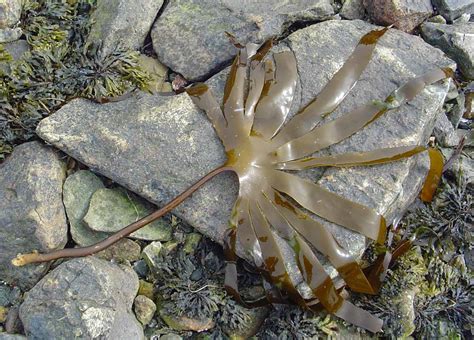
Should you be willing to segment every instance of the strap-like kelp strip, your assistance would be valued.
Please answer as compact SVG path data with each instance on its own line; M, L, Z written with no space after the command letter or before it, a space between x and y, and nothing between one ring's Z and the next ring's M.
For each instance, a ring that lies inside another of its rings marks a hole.
M300 170L318 167L325 167L329 166L336 167L346 167L382 164L397 161L401 159L406 158L427 150L427 148L420 146L404 146L400 147L380 149L366 152L355 152L326 156L310 157L294 161L285 162L276 164L276 168L283 170Z
M333 282L329 276L325 273L324 269L316 257L307 243L301 237L297 236L294 241L293 245L298 265L301 272L306 282L325 309L337 316L352 324L374 332L377 332L381 330L383 322L369 313L345 300L342 297L336 289Z
M374 293L374 291L364 274L361 268L352 256L343 248L339 245L334 237L329 230L299 209L277 192L273 190L273 200L269 194L267 198L275 208L273 214L283 216L287 222L289 226L298 232L302 236L317 250L328 258L331 263L338 271L344 280L353 291L364 293Z
M285 121L292 103L295 91L297 79L296 64L293 53L289 51L274 54L275 68L272 77L265 81L264 90L257 106L252 130L269 140L279 129Z
M274 139L277 144L282 144L305 134L314 128L324 116L334 111L351 90L368 64L370 60L376 44L379 39L388 29L384 28L385 29L372 31L363 36L349 58L312 102L283 127L281 131Z
M277 149L277 157L280 162L293 160L304 157L341 141L357 132L389 110L398 108L409 100L413 99L417 95L427 86L433 83L446 78L451 74L448 70L436 69L421 76L410 80L402 86L394 91L382 102L375 102L367 104L343 116L314 129L310 132L283 145Z
M432 200L441 178L443 170L443 166L444 162L442 153L439 150L432 148L429 149L430 165L430 169L425 180L424 185L421 191L420 198L425 202L429 202Z
M219 103L216 100L211 91L207 85L202 83L199 83L185 90L191 98L194 104L204 111L211 122L216 132L225 145L225 141L224 137L226 136L227 124Z
M382 244L385 239L386 228L385 219L373 210L365 206L346 199L311 182L294 175L275 170L268 174L268 180L273 188L290 196L302 206L306 209L327 220L333 222L360 233Z
M294 301L302 306L306 305L299 293L294 286L285 267L285 261L281 253L277 243L266 219L262 213L261 209L255 201L249 206L251 219L251 224L257 237L258 242L262 251L262 255L266 272L268 273L271 280L277 287L284 290L292 299Z

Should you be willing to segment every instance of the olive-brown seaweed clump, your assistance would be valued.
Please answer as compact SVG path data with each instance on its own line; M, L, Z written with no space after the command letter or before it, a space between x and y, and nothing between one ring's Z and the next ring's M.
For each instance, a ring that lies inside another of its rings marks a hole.
M1 43L0 46L0 161L11 151L13 146L34 138L34 132L38 122L74 97L83 97L98 100L107 97L119 96L132 89L137 88L146 89L149 76L139 68L137 51L118 51L100 58L96 57L98 46L85 46L85 40L90 29L89 17L97 0L60 1L50 0L24 1L21 23L30 50L18 60L13 60Z

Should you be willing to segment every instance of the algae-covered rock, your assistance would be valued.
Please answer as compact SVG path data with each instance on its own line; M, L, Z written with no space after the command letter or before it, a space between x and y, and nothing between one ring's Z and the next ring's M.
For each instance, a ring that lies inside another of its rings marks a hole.
M131 262L136 261L140 259L141 249L139 244L134 241L130 239L124 238L119 241L111 246L94 255L97 257L107 260L114 260L120 262L126 261Z
M149 298L143 295L139 295L135 298L134 303L134 311L137 318L143 325L147 325L152 319L157 308L154 302Z
M96 175L89 171L85 170L81 170L67 177L63 187L63 200L70 226L70 232L74 241L81 246L88 246L107 238L108 234L107 233L95 231L89 228L83 221L83 219L89 209L89 205L91 198L95 191L104 187L103 183Z
M162 259L160 255L162 249L162 245L161 242L157 241L151 243L144 248L142 252L142 256L146 263L150 269L154 269L158 267L159 263Z
M200 332L208 330L214 328L215 324L214 320L210 317L190 317L183 315L175 315L171 314L165 304L164 306L160 306L159 311L159 315L167 325L171 328L175 330L186 331L186 330L191 331Z
M148 84L150 89L153 93L166 92L171 92L172 88L170 83L165 81L167 80L168 68L162 64L156 59L145 55L140 55L138 61L140 66L143 70L149 74L150 80Z
M111 233L119 230L149 214L154 210L152 206L126 192L125 190L119 189L110 189L104 188L95 191L91 198L88 211L84 217L83 221L92 230ZM130 235L129 237L144 240L158 240L165 241L170 239L171 235L171 225L162 219L159 219L140 229Z

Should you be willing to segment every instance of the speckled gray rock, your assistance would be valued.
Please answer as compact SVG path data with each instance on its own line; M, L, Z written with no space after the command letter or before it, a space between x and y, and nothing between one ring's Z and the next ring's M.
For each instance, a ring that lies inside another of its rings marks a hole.
M120 188L111 189L103 188L94 192L91 198L88 210L83 220L88 227L93 230L103 232L115 232L151 213L156 210L149 204ZM165 241L171 239L171 225L163 219L159 219L131 234L130 237L138 239L156 241L156 240Z
M228 32L234 35L240 43L255 42L261 42L273 36L278 36L293 23L326 19L334 13L331 0L311 0L284 2L276 0L253 1L211 0L183 0L181 1L170 1L165 9L154 25L151 34L154 48L160 60L174 71L181 73L186 78L190 80L208 76L215 70L230 62L236 51L224 32Z
M364 5L371 19L376 23L382 25L389 25L393 24L396 28L406 32L410 32L425 20L431 16L433 12L433 8L430 0L363 0Z
M134 301L134 311L137 318L143 325L147 325L152 319L155 313L157 308L154 302L149 298L143 295L138 295Z
M0 278L9 283L14 284L26 289L32 287L41 277L47 268L47 264L21 267L14 267L10 262L18 253L36 251L49 251L64 247L67 241L67 229L66 218L61 197L63 182L65 178L65 170L64 165L57 154L52 149L37 142L30 142L16 147L14 152L0 167Z
M62 107L59 111L42 121L37 131L41 137L107 176L160 205L168 201L209 171L224 162L225 156L222 146L203 113L197 111L185 93L174 97L166 97L142 95L120 102L101 105L83 100L76 100ZM445 57L442 52L424 43L422 39L391 29L381 40L367 69L349 96L332 117L337 117L356 105L375 99L385 98L389 93L409 79L439 66L454 66L453 62ZM292 112L308 103L321 89L347 58L361 36L375 27L361 21L327 21L295 32L284 42L295 53L300 77ZM377 167L328 170L320 181L322 185L344 196L370 206L387 215L389 221L403 210L417 194L427 170L427 157L421 155L412 159ZM409 144L424 144L429 136L448 89L448 83L432 85L414 100L397 111L391 112L347 140L333 147L334 152L354 151ZM177 214L201 232L221 243L237 190L237 183L232 174L222 174L212 180L176 209ZM328 224L338 240L357 256L365 247L365 238L345 229ZM209 81L217 95L221 94L226 70ZM297 270L293 265L294 276Z
M470 0L432 0L433 5L437 7L439 13L443 15L447 19L451 21L461 16L462 14L467 13L474 14L474 1Z
M112 263L92 257L69 260L60 265L46 276L29 292L20 308L20 317L23 323L27 337L31 339L69 339L73 338L92 339L144 339L143 329L131 311L133 301L138 289L138 277L130 267L121 267Z
M81 246L88 246L98 242L106 238L108 234L95 231L91 229L85 224L83 223L83 219L88 210L90 200L94 192L104 187L103 183L96 175L89 171L85 170L81 170L69 176L66 180L63 187L63 200L70 226L70 233L75 243Z
M17 40L21 37L22 33L22 32L21 28L17 27L18 28L8 28L0 29L0 43L6 43L13 42Z
M26 340L28 339L24 336L20 334L16 334L0 333L0 340Z
M451 25L439 24L427 22L421 26L421 32L424 39L429 43L441 49L449 56L458 63L463 75L470 79L474 79L474 23L470 22L465 24Z
M13 60L19 60L25 53L29 51L29 45L26 40L19 40L13 42L7 43L3 45L6 51L12 56Z
M343 18L351 20L359 19L363 19L365 17L366 13L366 12L365 8L363 4L363 0L345 0L341 9L339 13Z
M92 15L93 24L88 39L88 43L102 43L101 53L105 55L110 53L117 49L134 50L138 49L142 46L159 10L163 4L163 0L136 0L132 1L126 0L103 0L98 1L97 8Z
M22 0L0 0L0 29L14 26L20 19L22 7Z

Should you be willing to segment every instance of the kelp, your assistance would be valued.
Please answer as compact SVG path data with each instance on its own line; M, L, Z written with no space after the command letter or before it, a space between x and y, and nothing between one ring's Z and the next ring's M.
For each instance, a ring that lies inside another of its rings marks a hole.
M322 166L334 166L341 167L382 164L399 160L427 150L427 148L416 145L319 157L313 154L345 139L380 117L388 111L396 109L413 98L428 85L451 76L451 69L437 69L412 80L394 91L384 101L374 101L356 108L347 114L328 123L321 123L323 118L334 111L353 87L369 62L377 41L388 29L371 31L362 37L351 56L315 99L292 118L288 119L297 84L297 67L294 55L289 51L275 53L272 58L266 58L272 42L268 42L259 47L254 44L238 45L239 51L232 65L225 88L222 107L217 101L206 84L196 84L186 90L196 104L205 111L224 145L227 155L227 163L209 173L158 211L126 227L109 238L89 247L60 250L45 254L35 253L20 255L12 261L16 265L48 261L64 257L86 256L98 252L171 210L213 177L224 171L232 171L237 174L240 186L239 194L230 217L230 226L225 234L224 251L227 262L225 282L226 291L246 307L260 306L269 302L286 302L290 300L311 310L318 310L321 304L326 310L350 323L374 332L381 331L381 320L344 299L341 293L340 286L336 286L317 258L316 251L326 256L350 289L355 292L376 294L380 286L380 279L389 264L409 248L409 242L400 244L391 256L381 256L372 268L363 270L356 260L336 240L330 231L311 217L310 213L361 234L381 244L386 240L387 223L384 217L368 207L346 199L290 172ZM237 280L237 243L263 274L266 296L254 301L246 301L240 296ZM294 257L304 280L313 293L313 298L305 299L290 278L276 234L284 239L292 248ZM431 167L423 190L422 199L428 200L432 197L442 169L442 158L436 150L429 149Z
M362 37L351 56L315 99L287 122L297 83L296 61L291 51L276 52L271 60L263 57L268 50L267 44L260 51L253 43L241 48L232 65L225 89L222 108L216 101L207 85L198 84L186 90L197 105L206 112L225 148L228 158L226 165L238 175L240 187L238 197L233 209L225 243L228 262L226 282L228 292L244 304L258 305L262 302L244 302L238 291L235 249L238 242L278 292L277 296L285 296L310 309L314 309L314 303L303 298L290 279L280 247L275 236L275 232L290 244L302 276L314 295L326 310L355 325L376 332L381 329L381 321L343 298L316 256L315 250L326 256L352 291L373 294L377 292L377 285L367 276L354 258L337 243L330 231L310 216L306 211L361 234L379 243L385 241L387 224L384 217L368 207L348 200L317 185L284 170L299 170L323 166L341 167L389 163L425 151L425 147L415 145L362 152L318 157L311 155L352 135L390 110L395 109L412 99L428 85L452 75L451 69L437 69L411 80L391 93L385 100L372 102L358 107L341 117L320 125L323 118L335 110L354 85L369 62L377 41L388 29L370 32ZM430 199L440 176L442 161L437 151L430 149L431 169L421 198ZM270 299L276 295L270 291Z

